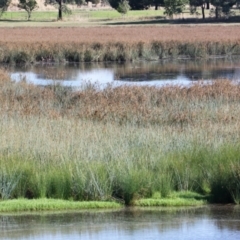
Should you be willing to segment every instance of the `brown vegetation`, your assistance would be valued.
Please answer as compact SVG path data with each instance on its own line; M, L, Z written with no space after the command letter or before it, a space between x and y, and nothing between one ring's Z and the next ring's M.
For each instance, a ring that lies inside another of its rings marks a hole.
M161 42L170 41L193 42L197 41L200 42L207 42L214 41L212 42L231 41L236 41L240 40L240 30L239 26L227 25L208 26L186 25L177 25L173 26L159 26L117 27L95 27L81 28L77 27L67 28L25 28L0 28L0 39L1 45L5 43L67 43L71 42L78 43L97 43L95 42L104 43L112 42L133 43L143 42L148 43L154 41L163 41Z
M142 59L147 60L155 60L167 58L177 58L181 57L194 58L206 58L218 55L225 56L240 55L240 31L238 26L189 26L173 26L159 27L155 26L143 27L119 27L65 28L0 28L0 63L30 63L38 61L53 61L58 62L62 61L77 62L125 61L130 61Z
M89 86L82 90L74 92L59 85L44 88L28 84L24 81L17 83L11 82L5 73L1 70L1 85L0 96L1 106L0 110L1 114L27 116L31 115L36 116L46 116L50 118L60 118L64 117L76 119L84 119L122 124L128 123L140 126L155 125L155 124L188 126L189 125L203 125L207 123L218 124L232 124L240 122L238 116L240 113L239 107L240 95L240 86L232 83L226 80L220 80L208 85L199 82L190 87L186 87L168 86L160 88L154 87L140 87L136 86L128 87L124 86L120 87L109 87L101 91L97 87Z

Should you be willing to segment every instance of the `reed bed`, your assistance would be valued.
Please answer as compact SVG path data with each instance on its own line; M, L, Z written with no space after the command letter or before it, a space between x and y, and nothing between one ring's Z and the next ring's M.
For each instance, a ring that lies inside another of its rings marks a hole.
M172 26L158 27L154 26L142 27L102 27L80 28L0 28L0 63L27 63L43 61L44 62L62 62L66 61L71 62L93 62L116 61L131 61L143 59L146 60L155 60L169 58L206 58L210 57L240 55L239 26L188 26Z
M7 199L23 197L28 198L54 198L80 200L114 200L128 205L133 204L142 198L152 198L156 192L162 197L169 197L173 191L194 191L204 194L208 194L213 202L240 202L240 147L239 142L240 132L239 116L240 88L239 84L224 80L220 80L208 85L197 83L190 87L167 86L162 88L150 87L109 87L101 91L95 86L89 86L77 92L58 86L40 87L27 84L24 80L17 83L11 81L6 72L0 71L0 117L0 195L2 199Z
M224 57L228 57L238 55L240 55L240 41L217 41L213 42L207 41L202 42L198 41L194 42L188 41L184 42L180 41L165 41L157 40L149 43L145 43L140 41L137 43L113 42L99 43L100 42L90 43L68 43L70 42L62 43L58 42L56 43L52 42L48 43L6 43L0 42L0 63L15 64L28 64L36 62L121 62L128 61L145 60L149 61L163 59L192 58L197 58Z

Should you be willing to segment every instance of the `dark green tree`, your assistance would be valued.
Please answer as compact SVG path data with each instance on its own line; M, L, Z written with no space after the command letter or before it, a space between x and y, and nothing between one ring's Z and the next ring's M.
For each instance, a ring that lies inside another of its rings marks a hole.
M100 3L100 0L89 0L85 2L93 2L91 3L96 4Z
M66 1L66 3L72 4L76 3L78 5L82 5L86 2L88 1L85 0L70 0Z
M7 11L8 8L11 2L11 0L0 0L0 18L4 12Z
M185 6L188 2L188 0L164 0L165 11L164 13L169 16L171 17L175 14L179 14L182 13L185 7Z
M86 0L45 0L45 4L47 5L48 4L56 5L58 9L58 20L62 20L63 18L63 13L70 14L71 14L71 10L68 8L66 4L75 4L80 5L86 2L84 1Z
M159 10L157 9L161 6L164 6L164 0L152 0L151 4L155 6L155 10Z
M141 10L148 9L151 5L153 0L130 0L128 1L130 6L132 10ZM121 1L122 0L108 0L109 3L112 8L117 9L118 6Z
M119 5L119 2L120 4L121 0L108 0L109 3L112 8L117 9Z
M37 2L34 0L19 0L18 8L19 7L21 9L25 10L27 12L28 16L28 20L30 20L32 11L36 10L38 7Z
M210 0L206 0L206 9L208 9L209 11L210 7Z
M200 7L201 7L202 14L202 18L205 19L205 9L207 5L207 0L189 0L189 2L191 9L191 13L195 13L197 9L195 8Z
M121 0L121 1L118 6L116 10L123 15L127 13L130 9L131 8L128 1L126 0Z
M130 5L132 10L141 10L148 9L151 5L151 0L131 0L129 1L129 5Z
M215 15L216 19L218 19L220 15L221 11L222 12L226 15L230 12L231 7L237 3L237 0L210 0L210 2L214 7L215 5Z

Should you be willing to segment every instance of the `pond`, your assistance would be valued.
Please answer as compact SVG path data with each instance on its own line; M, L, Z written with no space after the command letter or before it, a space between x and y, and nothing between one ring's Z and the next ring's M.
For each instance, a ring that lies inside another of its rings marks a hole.
M88 83L104 86L111 84L116 86L124 84L130 85L134 84L141 85L160 86L168 84L188 85L197 81L206 81L220 79L240 80L240 57L233 58L220 58L204 60L171 60L148 62L108 63L93 63L71 64L55 64L51 63L39 64L28 66L16 66L10 68L11 75L14 80L24 79L29 82L39 85L46 85L60 83L65 86L68 86L80 88Z
M216 206L206 206L198 208L178 208L169 210L160 208L149 208L144 209L134 208L128 208L112 211L91 211L60 213L46 213L19 215L0 214L0 239L8 240L12 239L21 240L31 239L32 240L54 239L69 240L81 239L88 240L118 240L122 239L126 240L179 239L190 240L194 239L219 240L235 240L240 238L240 207L236 206Z

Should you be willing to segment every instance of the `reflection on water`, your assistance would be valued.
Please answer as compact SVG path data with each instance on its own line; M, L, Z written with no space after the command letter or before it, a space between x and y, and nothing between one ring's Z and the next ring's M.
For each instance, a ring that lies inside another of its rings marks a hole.
M122 239L126 240L145 239L204 239L209 240L224 239L222 240L230 239L235 240L240 238L240 208L231 206L212 206L208 207L187 209L169 211L156 209L137 209L131 208L108 212L87 212L51 214L41 214L19 215L15 216L7 215L0 215L0 239L16 239L20 240L27 239L79 239L90 240L105 239L118 240Z
M111 84L118 85L125 84L152 85L156 86L166 84L189 84L192 82L200 80L212 80L222 78L237 80L240 80L240 58L220 59L198 60L178 60L172 61L168 60L164 61L154 62L114 63L96 63L74 64L54 64L40 64L26 67L13 67L9 70L12 72L12 78L18 80L20 75L25 76L27 81L40 85L46 85L56 83L60 83L66 86L81 87L83 83L87 82L100 84L101 85Z

